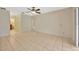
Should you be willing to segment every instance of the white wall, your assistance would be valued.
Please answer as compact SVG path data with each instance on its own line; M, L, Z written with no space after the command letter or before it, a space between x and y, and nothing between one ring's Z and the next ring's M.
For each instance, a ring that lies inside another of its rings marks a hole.
M10 20L10 16L8 11L5 11L0 9L0 36L5 36L9 35L10 31L10 22L9 24Z
M24 33L24 31L28 32L32 30L32 17L25 14L21 14L21 29Z
M35 26L36 31L41 32L42 32L55 35L60 36L67 37L68 38L72 38L73 34L72 36L73 32L73 16L74 18L73 12L73 8L69 8L65 9L57 11L44 14L37 16L33 16L36 17Z

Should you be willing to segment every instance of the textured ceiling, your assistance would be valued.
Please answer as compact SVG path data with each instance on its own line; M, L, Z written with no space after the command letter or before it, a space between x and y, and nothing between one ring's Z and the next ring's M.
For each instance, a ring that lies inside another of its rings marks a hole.
M15 15L20 14L23 12L28 12L30 10L27 10L27 7L6 7L7 10L9 10L11 15ZM68 7L37 7L35 8L40 8L41 10L41 14L49 12L58 10L63 9ZM29 12L27 15L31 15ZM29 8L30 8L30 7L29 6Z

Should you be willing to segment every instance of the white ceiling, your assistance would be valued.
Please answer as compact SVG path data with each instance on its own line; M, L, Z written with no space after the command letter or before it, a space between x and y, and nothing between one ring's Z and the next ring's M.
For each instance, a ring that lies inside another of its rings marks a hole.
M13 15L21 14L23 12L28 12L30 10L27 10L27 7L6 7L7 10L10 11L10 14ZM63 9L68 7L37 7L35 8L40 8L41 10L41 14L49 12L58 10ZM28 13L27 15L32 15Z

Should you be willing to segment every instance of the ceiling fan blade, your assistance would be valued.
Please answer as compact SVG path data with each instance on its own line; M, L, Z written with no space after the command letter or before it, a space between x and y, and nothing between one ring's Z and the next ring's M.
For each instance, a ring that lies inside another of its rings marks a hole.
M35 11L40 11L40 9L36 9Z
M26 9L30 10L32 9L28 8Z
M24 14L30 13L30 11L26 12L21 12Z
M41 13L39 12L35 12L39 14Z
M31 11L28 11L24 13L29 13Z

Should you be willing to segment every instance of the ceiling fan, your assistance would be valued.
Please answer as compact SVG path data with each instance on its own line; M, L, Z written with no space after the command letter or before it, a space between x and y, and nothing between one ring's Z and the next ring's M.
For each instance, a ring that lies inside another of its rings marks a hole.
M30 12L40 14L41 13L39 7L37 10L36 7L31 7L33 8L26 8L31 11L28 12Z

